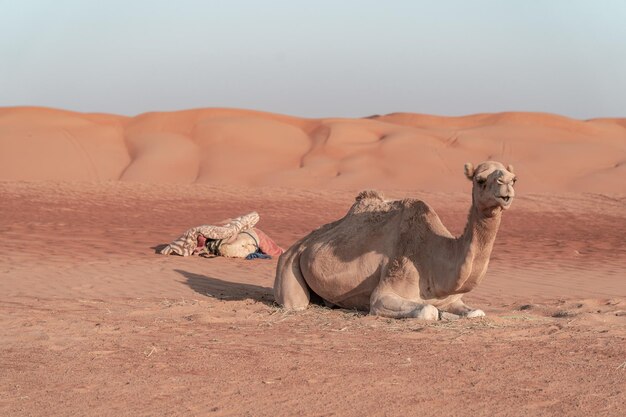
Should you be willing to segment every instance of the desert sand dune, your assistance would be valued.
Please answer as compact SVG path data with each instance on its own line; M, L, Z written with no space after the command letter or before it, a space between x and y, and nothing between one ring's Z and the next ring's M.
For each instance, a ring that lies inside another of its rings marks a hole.
M353 189L394 185L398 188L431 189L435 182L441 191L461 191L458 181L452 180L462 162L495 159L518 165L523 179L519 187L542 192L580 192L625 193L624 166L626 159L626 127L624 119L599 119L583 121L550 114L513 112L453 117L398 113L361 119L305 119L268 113L231 109L202 109L161 113L147 113L131 118L108 115L76 113L42 108L5 108L0 110L0 179L31 180L114 180L148 182L198 183L246 186L302 186L322 188Z

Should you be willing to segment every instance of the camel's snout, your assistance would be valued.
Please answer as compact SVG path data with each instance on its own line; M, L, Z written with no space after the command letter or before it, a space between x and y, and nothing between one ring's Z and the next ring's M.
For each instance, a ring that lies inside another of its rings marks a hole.
M517 179L515 176L507 175L503 173L496 180L497 184L496 199L501 207L504 209L508 209L510 206L515 195L514 185Z
M496 200L503 209L508 209L510 206L515 195L513 187L501 186L500 193L496 196Z
M511 205L512 202L515 195L515 192L511 184L502 184L504 185L499 185L494 197L498 205L504 210L508 209Z

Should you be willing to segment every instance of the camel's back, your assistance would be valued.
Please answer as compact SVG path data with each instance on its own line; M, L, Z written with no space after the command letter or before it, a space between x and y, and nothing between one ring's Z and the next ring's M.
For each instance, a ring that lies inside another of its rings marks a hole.
M401 210L397 201L387 201L378 193L374 191L364 191L357 196L355 202L344 217L334 222L322 226L312 232L301 241L304 246L316 245L333 246L340 252L364 245L369 246L371 243L384 240L383 232L397 222Z
M430 218L436 215L427 204L419 200L409 199L387 201L377 192L367 191L359 194L354 204L343 218L337 221L323 226L313 232L296 244L301 252L300 267L305 279L313 291L327 300L346 307L351 307L367 300L378 282L382 271L389 260L400 255L398 251L404 250L402 241L414 240L421 227L429 228ZM407 233L414 233L409 240Z
M323 247L332 249L334 256L345 258L358 258L368 253L367 249L389 255L389 245L396 246L405 234L410 234L413 240L423 233L440 233L444 235L450 235L447 231L432 208L423 201L415 199L391 200L385 200L381 194L375 191L363 191L356 198L355 202L344 217L334 222L326 224L315 230L293 246L301 249L315 247Z

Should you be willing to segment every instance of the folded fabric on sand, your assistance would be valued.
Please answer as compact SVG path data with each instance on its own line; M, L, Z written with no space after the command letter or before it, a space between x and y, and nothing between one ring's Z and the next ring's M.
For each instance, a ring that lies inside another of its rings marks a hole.
M284 251L266 234L260 230L252 227L259 221L259 216L255 211L228 221L220 226L208 225L197 226L187 230L182 236L160 250L163 255L176 254L183 256L188 256L194 254L206 254L237 258L260 259L268 259L272 257L281 255Z
M275 243L272 239L259 229L254 229L258 238L258 244L260 251L267 255L274 256L279 256L285 251Z
M259 220L259 215L255 211L251 213L238 217L218 226L214 225L203 225L191 228L178 238L160 250L160 254L168 255L174 253L183 256L188 256L194 253L198 242L198 237L202 236L207 239L220 240L227 240L232 238L237 235L240 231L251 229Z

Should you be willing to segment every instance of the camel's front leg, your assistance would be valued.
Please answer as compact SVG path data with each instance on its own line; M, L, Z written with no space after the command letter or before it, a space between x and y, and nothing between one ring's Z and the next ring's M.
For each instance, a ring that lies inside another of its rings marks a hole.
M393 318L416 318L426 320L439 320L439 310L431 304L421 303L406 299L394 293L387 292L383 293L374 291L370 301L370 314Z
M439 310L432 305L425 302L419 298L419 276L413 263L405 257L399 257L391 262L383 273L381 280L372 293L370 299L370 314L394 318L415 318L427 320L439 320Z
M481 310L472 308L468 306L460 299L458 299L445 308L446 311L450 313L469 318L484 317L485 313Z

